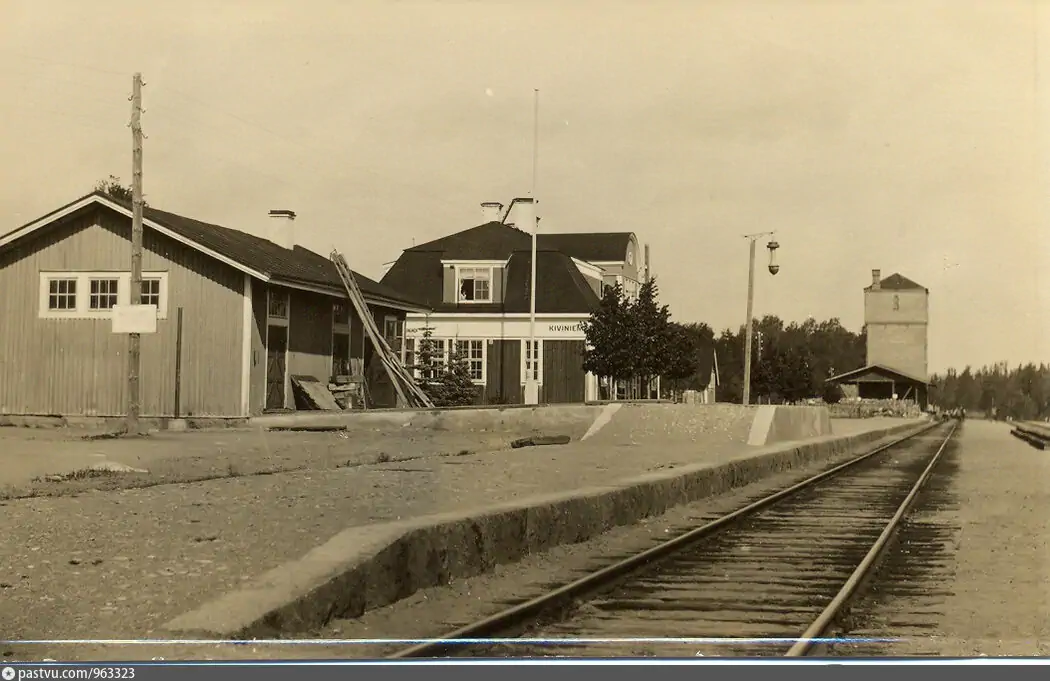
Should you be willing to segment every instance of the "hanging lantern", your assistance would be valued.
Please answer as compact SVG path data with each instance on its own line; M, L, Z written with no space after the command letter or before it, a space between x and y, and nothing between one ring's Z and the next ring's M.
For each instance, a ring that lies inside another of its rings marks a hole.
M771 275L776 275L780 268L776 261L775 251L779 248L779 244L775 240L771 240L766 246L769 251L769 262L768 269Z

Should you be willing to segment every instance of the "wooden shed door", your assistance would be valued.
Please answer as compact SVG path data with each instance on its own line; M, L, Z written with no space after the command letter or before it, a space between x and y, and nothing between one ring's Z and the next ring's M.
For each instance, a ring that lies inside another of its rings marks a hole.
M287 327L279 326L269 326L267 336L267 375L266 409L283 409L285 405L285 386L287 335Z

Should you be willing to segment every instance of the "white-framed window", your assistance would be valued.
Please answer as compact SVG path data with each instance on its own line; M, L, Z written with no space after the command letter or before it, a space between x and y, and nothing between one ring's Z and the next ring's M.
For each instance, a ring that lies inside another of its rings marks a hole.
M472 340L456 340L456 348L458 353L467 364L469 368L471 379L476 383L484 383L486 378L486 368L485 355L486 343L482 340L470 339Z
M492 272L492 267L460 267L457 271L457 289L459 293L459 301L471 303L492 302L492 290L491 286Z
M532 370L534 379L541 384L543 383L543 373L542 369L543 351L543 344L542 340L535 340L535 348L528 339L522 339L521 367L521 382L523 386L529 376L530 369Z
M405 367L408 368L414 377L418 378L418 371L415 367L416 359L415 346L416 340L413 338L406 338L403 346L402 361Z
M350 310L349 305L345 302L334 302L332 308L333 331L341 333L349 333L350 327Z
M154 276L142 276L141 288L139 304L146 305L154 305L160 308L162 297L161 291L162 291L161 279Z
M405 325L404 321L393 315L386 315L384 319L383 334L385 339L393 352L401 357L404 338Z
M40 271L39 318L103 319L112 317L113 307L117 305L130 305L132 301L130 272L112 271ZM168 272L142 272L142 293L135 303L157 305L159 319L166 319L168 304Z
M288 323L290 302L290 296L289 291L273 288L268 289L267 312L268 322L274 324Z
M91 277L89 280L89 309L93 311L110 310L118 304L119 284L119 277Z
M46 282L48 289L48 296L47 309L52 312L77 311L77 289L78 279L74 277L70 278L54 278L50 279Z

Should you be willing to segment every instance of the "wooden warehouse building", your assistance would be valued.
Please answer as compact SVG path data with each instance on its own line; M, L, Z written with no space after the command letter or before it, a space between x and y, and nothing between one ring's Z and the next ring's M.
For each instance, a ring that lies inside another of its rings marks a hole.
M296 243L295 213L275 210L260 218L260 236L146 207L144 211L143 290L140 303L157 305L157 332L141 336L141 415L148 417L242 418L268 411L295 408L290 376L303 375L326 381L334 374L348 373L353 360L375 381L369 386L373 406L394 406L393 389L372 360L374 353L331 260ZM112 332L112 307L129 303L131 207L96 191L0 237L0 415L121 416L127 411L128 336ZM362 275L355 276L379 328L395 336L408 312L423 312L427 307ZM177 311L182 310L182 338L178 338Z

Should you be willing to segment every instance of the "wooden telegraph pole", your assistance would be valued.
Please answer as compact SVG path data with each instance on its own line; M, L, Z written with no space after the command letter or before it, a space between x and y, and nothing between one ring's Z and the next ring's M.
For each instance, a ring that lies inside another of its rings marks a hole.
M131 123L133 147L132 195L132 236L130 305L138 305L141 301L143 232L143 193L142 189L143 169L143 153L141 121L142 107L142 89L143 85L141 73L135 73L133 79L132 110ZM140 398L140 376L141 364L140 345L141 337L139 333L130 333L129 339L128 396L127 425L128 434L139 434Z

